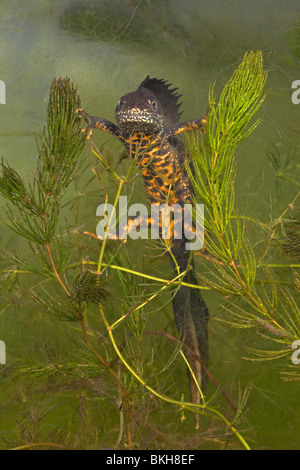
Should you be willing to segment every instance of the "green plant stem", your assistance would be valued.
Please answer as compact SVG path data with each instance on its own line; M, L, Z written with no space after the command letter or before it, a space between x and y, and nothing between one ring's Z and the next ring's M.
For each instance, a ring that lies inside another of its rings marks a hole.
M78 320L80 324L82 333L86 343L91 352L93 353L102 364L104 366L105 366L114 377L119 384L119 380L117 374L111 369L109 365L96 350L92 345L88 337L86 330L85 325L80 312L78 312ZM68 289L62 280L57 270L51 253L50 245L47 241L46 247L51 264L54 273L57 280L66 293L68 297L70 297L70 293ZM43 227L44 229L44 222Z
M58 448L64 450L71 450L69 447L61 444L49 442L35 442L37 443L32 443L23 445L16 447L8 449L11 450L21 450L30 449L38 447L53 447Z
M136 276L155 281L161 283L171 285L180 285L194 288L204 290L211 290L210 287L205 286L201 286L175 280L180 276L177 276L173 279L170 280L157 277L143 273L127 268L121 266L113 265L106 263L102 263L102 266L107 267L125 272L136 275ZM83 264L94 265L98 263L88 260L84 260L80 263L75 263L69 266L73 267ZM182 275L185 273L181 273L181 277Z
M150 392L162 400L180 407L193 412L201 412L198 410L202 409L204 413L206 410L214 414L219 418L226 423L226 424L232 431L237 437L243 445L247 450L251 450L250 447L246 441L236 429L219 411L215 409L202 404L197 404L175 400L165 395L158 392L146 383L131 367L125 359L119 349L117 345L110 325L105 315L103 308L101 304L99 304L99 310L104 323L109 335L112 344L118 356L124 365L135 379Z
M138 305L134 308L132 310L130 313L136 312L142 308L150 302L155 298L162 292L166 289L167 289L169 285L165 285L158 291L148 298L142 304ZM126 314L120 317L116 322L112 324L110 328L113 329L114 329L123 321L127 318L128 314L127 312ZM184 276L184 273L179 274L175 279L174 277L175 281L176 279L181 277Z
M260 264L260 267L277 268L300 268L300 264Z
M117 204L124 184L124 180L120 178L119 180L119 184L118 188L113 207L113 210L108 221L108 230L114 213L116 209ZM102 265L104 253L107 241L107 237L103 240L99 256L98 264L97 269L97 274L101 274Z

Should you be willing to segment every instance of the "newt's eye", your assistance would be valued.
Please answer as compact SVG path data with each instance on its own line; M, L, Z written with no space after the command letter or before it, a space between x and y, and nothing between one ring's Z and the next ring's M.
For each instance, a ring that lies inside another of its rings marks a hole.
M117 107L118 109L122 108L123 104L124 104L124 100L121 98L118 103Z
M152 105L153 109L157 109L157 104L156 100L152 100L151 103L151 107Z

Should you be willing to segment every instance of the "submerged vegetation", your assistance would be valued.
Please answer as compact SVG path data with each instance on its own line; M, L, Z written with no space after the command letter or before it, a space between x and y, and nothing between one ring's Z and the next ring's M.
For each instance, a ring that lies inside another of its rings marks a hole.
M251 424L247 422L245 412L249 390L239 391L238 404L218 383L218 378L209 375L211 385L201 405L190 403L187 387L176 376L176 370L186 363L182 344L160 324L162 317L168 322L168 307L172 293L182 282L180 275L173 279L165 273L157 275L152 265L161 263L161 252L150 246L148 260L132 258L129 244L122 241L100 240L94 235L95 223L87 221L83 192L76 189L84 166L81 155L86 143L75 109L81 106L77 91L68 79L55 79L51 85L46 125L37 142L38 154L37 165L30 180L25 182L14 169L2 162L0 193L9 203L6 210L7 223L14 232L27 241L30 255L26 257L9 248L3 250L2 256L6 266L2 269L3 289L14 292L14 298L1 307L5 310L16 301L16 295L35 303L35 313L41 312L53 321L64 320L75 338L65 353L48 355L46 363L29 362L9 372L9 377L32 388L31 392L44 387L34 414L7 436L1 436L7 448L151 448L250 448ZM300 339L299 278L299 218L292 216L299 194L299 186L294 178L295 196L288 206L268 222L258 220L236 211L234 183L237 172L237 147L260 123L252 119L262 103L266 77L260 52L249 52L224 88L218 100L212 86L209 97L209 108L206 132L186 136L187 167L195 192L195 201L205 204L205 256L198 256L196 268L201 290L217 292L219 320L237 328L253 328L261 338L264 348L257 350L248 347L247 358L253 360L278 359L287 366L282 374L285 380L300 379L297 367L291 361L293 341ZM92 144L92 153L95 158L89 170L98 184L102 201L112 201L116 209L121 193L130 188L140 173L135 159L122 166L114 161L109 151L103 151ZM67 402L64 392L72 392L74 396L66 424L47 431L40 428L52 404L42 400L48 395L55 395ZM66 222L64 201L73 197L73 186L78 192L73 200L74 219ZM276 173L284 167L280 154L271 148L269 157ZM200 415L200 429L195 429L194 412ZM280 175L292 178L288 174L289 168L286 164ZM289 271L283 283L281 274L283 269ZM75 414L80 414L80 424ZM274 255L279 262L273 263Z

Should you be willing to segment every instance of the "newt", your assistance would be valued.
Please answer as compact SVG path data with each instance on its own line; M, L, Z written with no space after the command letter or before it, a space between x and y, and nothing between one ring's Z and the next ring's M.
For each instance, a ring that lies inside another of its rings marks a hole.
M138 161L144 180L147 197L150 204L166 204L170 205L178 204L182 207L193 202L193 189L185 168L185 162L186 154L181 134L199 129L204 130L206 122L205 118L196 119L180 123L180 108L178 88L171 88L171 84L164 80L147 76L135 91L126 94L120 98L115 111L116 124L103 118L91 116L82 109L77 110L88 124L83 131L87 133L87 139L91 136L94 129L100 129L111 134L124 144L131 157L135 157L138 152ZM205 392L207 380L206 370L208 362L208 325L209 313L199 289L181 285L176 291L172 299L173 313L180 340L188 346L184 351L187 360L203 393ZM190 250L186 252L185 245L186 240L183 234L181 239L172 238L171 245L172 256L170 256L172 269L177 276L179 267L181 273L187 271L183 279L185 283L197 285L197 279ZM193 403L201 403L201 395L188 369L191 397ZM196 359L195 354L200 358L201 362Z

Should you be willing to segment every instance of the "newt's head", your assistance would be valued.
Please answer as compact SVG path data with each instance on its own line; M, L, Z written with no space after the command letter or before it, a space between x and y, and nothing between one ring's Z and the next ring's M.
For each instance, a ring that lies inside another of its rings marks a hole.
M136 132L155 134L161 131L164 125L163 118L163 112L160 104L152 92L143 88L139 88L138 90L128 93L121 98L116 108L115 114L117 123L121 128L126 128L129 132L131 128Z
M151 79L147 76L145 80L140 85L136 91L128 93L121 98L117 106L115 113L117 124L129 133L141 132L152 135L161 132L172 124L179 122L180 116L179 110L180 104L177 104L178 98L182 95L175 94L176 88L169 90L170 84L167 84L164 80L160 80L155 78Z

